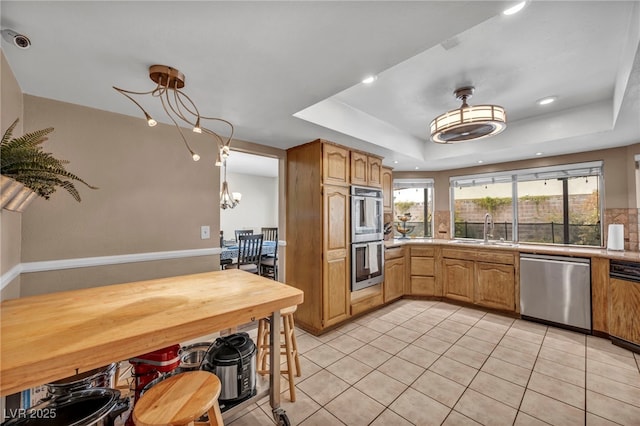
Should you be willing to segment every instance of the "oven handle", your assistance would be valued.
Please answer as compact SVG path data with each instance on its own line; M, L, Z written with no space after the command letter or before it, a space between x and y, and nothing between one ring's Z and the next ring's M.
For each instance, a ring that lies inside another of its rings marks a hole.
M375 243L378 245L383 245L385 241L381 241L375 240L374 241L364 242L354 243L352 244L353 248L367 247L368 248L370 243Z

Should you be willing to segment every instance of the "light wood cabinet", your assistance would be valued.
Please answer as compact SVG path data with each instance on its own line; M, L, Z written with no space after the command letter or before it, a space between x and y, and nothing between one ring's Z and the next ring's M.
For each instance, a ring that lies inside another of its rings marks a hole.
M472 303L474 295L473 293L474 285L474 261L455 259L443 259L443 289L444 297L456 300Z
M505 251L468 249L444 248L442 252L443 259L442 264L443 293L444 297L471 303L490 308L513 312L517 311L517 295L516 260L517 256L512 252Z
M476 276L477 280L475 288L474 300L476 304L492 308L511 311L515 311L515 286L514 284L515 270L513 265L496 264L492 263L478 262L476 265Z
M368 186L382 188L382 159L375 157L371 156L367 156L367 170Z
M323 171L323 181L328 184L349 185L350 173L349 175L350 163L349 151L345 148L334 145L325 142L322 146L323 157L322 161Z
M595 257L591 259L591 281L592 303L592 327L594 331L608 333L609 329L608 323L609 307L608 299L609 279L609 273L610 263L609 259Z
M611 278L609 288L609 335L620 338L632 343L640 345L640 284L635 282L625 280L616 278Z
M351 154L351 177L351 184L356 185L368 186L367 170L368 168L367 159L367 155L363 153L352 151Z
M382 178L383 200L383 209L384 213L393 213L393 184L392 169L384 167L382 169Z
M382 187L382 159L356 151L351 151L350 156L350 172L351 184L356 185L375 187Z
M295 312L296 324L314 333L318 334L328 327L343 321L350 316L350 249L349 216L350 208L349 193L350 163L349 150L322 140L318 140L287 150L287 198L286 205L287 253L286 271L287 283L304 291L305 299Z
M385 303L403 296L404 292L406 271L405 264L404 249L402 248L386 250L385 255L385 265L384 288L384 301Z
M442 290L438 288L436 278L436 248L432 247L419 247L415 246L410 248L410 266L409 287L407 292L412 295L429 296L442 296Z
M324 318L323 326L329 326L341 322L349 316L350 298L349 274L350 270L349 255L349 211L350 207L348 187L325 185L323 201L324 210L323 214L324 222L324 257L323 288L324 292L323 296Z

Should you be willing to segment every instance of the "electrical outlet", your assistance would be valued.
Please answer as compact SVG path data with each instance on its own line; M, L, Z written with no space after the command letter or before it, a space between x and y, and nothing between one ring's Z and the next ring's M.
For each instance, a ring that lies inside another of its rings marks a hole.
M210 226L201 226L201 239L209 239L210 237Z

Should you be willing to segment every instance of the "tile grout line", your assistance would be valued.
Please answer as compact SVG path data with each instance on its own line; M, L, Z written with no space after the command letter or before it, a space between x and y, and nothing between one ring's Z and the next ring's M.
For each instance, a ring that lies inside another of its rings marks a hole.
M405 390L397 396L388 404L381 403L374 398L370 398L384 407L383 410L370 422L375 422L387 409L392 411L395 414L408 421L409 420L392 410L390 407L406 390L410 388L424 395L429 398L431 397L413 388L412 387L423 374L428 371L450 380L451 379L436 372L430 369L433 365L444 357L445 358L467 365L466 363L445 355L450 349L459 343L461 339L466 336L495 345L491 351L487 356L469 382L469 384L465 386L464 390L450 409L444 420L445 423L454 410L459 415L469 418L469 417L455 410L454 408L459 402L462 397L467 390L470 389L470 385L477 376L483 367L496 351L500 347L520 352L519 350L511 348L507 346L500 346L500 343L503 342L510 330L521 330L516 324L517 318L513 320L507 330L503 332L488 328L478 327L478 323L487 318L487 316L491 312L485 312L471 324L465 322L461 322L451 317L465 308L463 307L458 307L454 310L447 309L448 313L443 318L437 318L438 321L435 324L425 323L431 327L408 342L402 339L398 339L405 346L400 350L403 350L410 345L413 345L416 341L425 336L438 340L443 340L426 334L435 328L439 327L446 331L458 334L458 331L450 330L445 327L441 327L443 322L447 321L451 321L470 327L456 339L452 342L446 341L442 341L450 345L443 353L439 354L432 352L425 348L418 346L420 348L437 355L434 361L426 368L407 359L401 358L404 361L417 366L425 370L408 384L404 382L399 382L406 386ZM349 334L349 332L341 332L328 341L325 342L318 340L320 344L308 350L312 350L321 346L326 345L335 350L343 354L342 358L332 362L324 367L318 365L319 369L314 375L324 370L329 374L336 375L327 369L327 368L346 357L355 358L350 356L354 351L349 353L345 353L327 344L332 341L342 336L346 335L363 343L363 346L370 345L371 341L375 340L383 336L393 337L390 333L392 330L398 327L403 327L416 333L420 333L418 331L404 326L407 322L414 320L418 316L426 313L430 310L437 307L442 302L431 305L423 310L411 310L412 314L401 322L398 323L382 319L381 316L393 313L393 310L386 311L380 316L376 316L375 318L393 325L394 327L380 334L377 338L367 342ZM356 388L355 385L360 382L374 371L384 375L392 379L397 380L393 377L377 369L387 361L375 367L374 368L367 364L364 364L373 369L363 377L351 384L345 381L348 386L344 391L335 396L325 404L320 404L309 395L300 389L301 392L314 402L319 404L319 408L300 421L305 421L317 413L322 409L326 410L325 406L351 388L355 388L356 391L363 392ZM545 331L541 342L537 349L535 356L535 360L529 372L529 376L526 384L524 387L524 392L517 409L516 410L516 419L521 411L524 394L528 389L535 393L529 386L535 367L541 359L540 355L544 346L546 339L551 336L550 332L554 330L547 327ZM583 349L584 359L584 377L585 383L584 388L585 404L583 409L585 422L586 424L588 414L591 414L599 418L608 419L593 413L590 413L587 409L587 403L586 396L588 389L587 390L588 360L588 344L585 340ZM500 339L495 343L473 336L469 336L467 333L474 328L478 328L491 333L501 333ZM617 398L597 391L593 391L593 392L615 400L620 402L620 403L634 407L636 404L631 404ZM548 398L569 406L576 407L571 404L545 394L540 394ZM390 353L382 348L372 345L371 346L390 355L392 360L400 351L394 353ZM632 354L636 366L640 373L640 359ZM562 349L558 349L551 345L549 348L562 353L571 354L571 352L567 352ZM479 392L482 395L494 400L509 407L513 407L503 402ZM303 378L299 383L294 384L297 389L298 384L302 383L313 376ZM463 350L478 352L474 349L460 346ZM611 381L621 384L632 386L624 382L620 382L611 378ZM606 362L599 361L610 367L614 367L616 366ZM305 356L305 359L309 362L317 365L315 362ZM558 364L556 361L544 359L544 360ZM509 362L500 358L493 357L504 362ZM522 413L529 415L537 419L539 418L524 412ZM370 328L365 325L359 323L359 326ZM336 417L334 414L327 410L328 413L334 417ZM509 336L516 339L521 340L519 337ZM521 386L516 383L506 380L508 382L513 383L519 386ZM260 408L260 406L256 404L254 408ZM527 329L521 329L526 332L530 332ZM498 376L493 376L500 379L505 380ZM399 320L397 316L394 320L395 321ZM251 410L245 414L246 415L254 410ZM404 318L399 315L400 320ZM486 374L493 375L493 374L485 372ZM450 307L445 302L445 306ZM473 366L468 366L471 368L476 368ZM599 374L594 373L593 374L600 376ZM316 336L309 335L313 338ZM541 374L547 376L543 373L538 373ZM340 380L343 379L337 376ZM596 347L594 350L598 350ZM557 379L563 381L563 379ZM607 376L602 377L607 378ZM377 331L372 329L370 330Z
M372 420L373 421L368 424L370 425L381 415L383 414L386 409L390 410L401 418L412 424L415 424L408 419L407 419L399 413L398 413L389 407L406 391L406 390L410 388L413 390L422 394L423 393L419 391L416 389L410 387L424 374L424 372L429 371L428 370L428 366L422 374L421 374L408 385L407 384L407 389L392 400L378 416ZM441 323L447 318L451 315L459 310L460 308L454 311L448 316L443 318L437 323L428 330L426 332L422 333L420 337L417 338L413 340L415 341L419 339L419 338L425 335L431 330ZM422 368L425 368L420 365L416 364L411 361L407 360L404 360L414 365L416 365ZM443 354L438 354L436 355L440 355L430 365L433 365L442 355ZM423 311L422 313L426 312L434 306L438 306L436 304ZM423 349L428 351L429 350L422 348ZM429 351L430 352L435 354L434 352ZM398 354L396 354L392 356L396 356ZM424 395L426 396L430 398L428 395ZM418 315L417 313L414 317ZM381 374L385 374L383 373L381 372ZM452 412L453 408L451 408ZM435 401L438 402L440 401Z
M364 364L369 367L373 368L373 370L365 375L365 376L358 380L352 384L345 381L336 375L339 379L344 381L348 386L346 389L336 395L324 404L322 405L311 396L305 393L308 397L316 403L320 405L320 409L316 410L311 414L303 419L302 422L303 422L319 411L319 410L324 408L329 403L337 398L351 388L354 388L356 391L361 392L359 389L355 388L355 384L356 384L362 380L374 371L376 371L379 366L374 368L367 364ZM321 370L315 373L311 376L306 379L308 379L311 377L315 376L317 374L321 371L328 371L326 372L335 376L335 374L328 370L326 368L334 364L340 360L337 360L329 364L325 367L321 367ZM378 417L387 409L388 409L390 404L392 404L395 400L395 399L388 405L384 406L384 408L381 413L372 420L372 423ZM351 337L362 342L366 345L367 345L371 342L365 342L361 340L354 336L348 335ZM322 342L320 346L319 344L317 347L328 344L331 341L336 339L334 338L326 342ZM350 356L352 355L350 354L356 351L352 351L351 353L346 354L342 353L346 356L350 357L354 359L356 359ZM366 396L370 398L376 402L382 405L381 403L374 398L369 397L371 396ZM405 322L411 319L420 314L416 314L412 317L407 319ZM360 326L370 328L365 325L361 324L360 324ZM427 309L421 312L425 312L432 307ZM332 348L341 352L343 351L341 351L335 348ZM401 416L397 413L395 414L398 414L401 418L405 418ZM389 355L395 356L395 354L391 354ZM378 317L376 317L376 319L381 319ZM342 422L339 418L338 420L342 423ZM344 334L348 334L348 332L346 333L341 333ZM387 333L382 333L382 335L386 334ZM385 373L381 372L379 373L383 374ZM376 330L371 329L371 330L376 331ZM378 349L382 350L383 349L377 348ZM301 389L300 391L304 393ZM338 335L336 338L339 337ZM309 361L313 362L312 360ZM408 421L408 419L405 419L406 420Z
M535 366L538 361L539 355L542 349L543 344L545 339L548 332L548 327L546 327L543 339L536 355L536 359L532 367L526 384L524 387L524 391L518 407L518 413L522 412L536 419L547 423L543 420L531 414L521 411L522 403L524 399L526 393L529 388L529 384L535 368ZM515 418L514 420L514 426L515 424ZM517 420L517 414L516 417Z

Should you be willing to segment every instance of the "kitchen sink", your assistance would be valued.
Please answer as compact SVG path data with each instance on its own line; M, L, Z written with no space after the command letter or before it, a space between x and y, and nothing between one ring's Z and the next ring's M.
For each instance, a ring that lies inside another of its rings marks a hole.
M452 240L449 242L454 244L475 245L495 246L512 247L517 247L519 244L503 241L498 241L494 240L486 242L479 240Z

